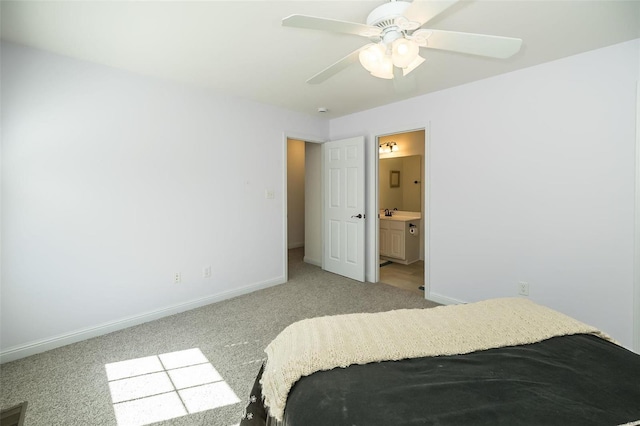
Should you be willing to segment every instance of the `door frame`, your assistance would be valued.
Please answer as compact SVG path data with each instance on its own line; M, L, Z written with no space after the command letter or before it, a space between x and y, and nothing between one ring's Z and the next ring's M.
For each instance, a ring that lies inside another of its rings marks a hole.
M379 137L395 134L421 130L425 130L425 147L424 170L425 176L424 189L423 222L424 234L425 290L424 295L425 299L430 299L430 238L431 234L430 227L431 157L431 122L425 122L379 129L371 132L365 136L365 211L369 218L376 218L365 223L365 281L372 282L379 282L379 264L378 260L379 246L379 220L378 216L379 206L379 155L377 146ZM282 186L283 232L283 270L284 282L288 282L288 239L287 172L287 158L288 154L287 139L293 139L302 140L306 142L321 144L329 140L317 135L302 134L294 131L284 131L282 140L283 152L283 182Z
M396 134L424 130L425 134L424 149L424 178L423 193L424 201L422 215L424 239L424 296L426 300L430 298L430 228L430 187L431 183L430 174L431 153L430 144L431 139L430 130L430 121L424 124L409 125L375 131L370 134L369 140L374 141L368 154L370 165L367 180L369 190L368 197L368 216L377 219L368 223L367 235L370 242L367 247L372 248L367 256L369 266L366 271L366 281L378 282L380 278L379 252L379 150L375 147L379 146L379 138Z
M635 194L634 237L634 259L633 294L632 317L632 336L633 348L635 352L640 354L640 81L638 81L636 89L636 102L637 106L636 113L636 130L635 153Z

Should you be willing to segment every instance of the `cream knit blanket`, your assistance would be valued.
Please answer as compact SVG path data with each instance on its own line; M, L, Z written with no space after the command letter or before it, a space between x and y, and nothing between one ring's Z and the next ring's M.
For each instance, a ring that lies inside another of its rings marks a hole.
M556 336L576 334L593 334L605 339L612 340L596 329L565 315L522 298L506 298L461 305L444 306L428 309L408 309L377 313L361 313L305 319L288 326L265 348L268 358L261 381L264 403L269 409L270 415L281 421L290 388L302 377L320 371L357 364L431 356L462 354L494 348L534 343Z

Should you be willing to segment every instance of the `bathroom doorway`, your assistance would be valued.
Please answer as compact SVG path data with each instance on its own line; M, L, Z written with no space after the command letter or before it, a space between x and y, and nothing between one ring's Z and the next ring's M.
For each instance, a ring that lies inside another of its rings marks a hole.
M425 193L425 130L412 131L378 137L379 152L378 157L378 203L380 216L378 233L379 237L379 282L424 295L425 269L424 261L425 233L423 210Z

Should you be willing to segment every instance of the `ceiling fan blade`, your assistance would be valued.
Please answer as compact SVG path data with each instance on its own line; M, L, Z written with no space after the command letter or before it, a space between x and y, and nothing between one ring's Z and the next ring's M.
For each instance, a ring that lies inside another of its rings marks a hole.
M336 20L311 16L294 14L287 17L282 20L282 26L321 30L335 32L351 34L367 37L374 37L380 35L380 29L376 27L363 24Z
M359 60L359 55L361 48L352 52L348 55L333 64L316 74L306 81L307 83L312 84L318 84L323 82L331 77Z
M417 84L415 79L413 75L410 76L405 73L404 70L396 67L394 67L394 76L393 81L394 91L399 94L405 95L413 92L417 89Z
M408 65L410 66L408 66L402 70L403 72L403 76L406 76L414 70L419 66L425 61L425 59L419 55L418 55L413 62Z
M435 17L445 10L457 3L459 0L414 0L404 13L404 17L411 21L420 23L421 26Z
M427 40L427 48L451 51L489 57L505 59L512 56L520 50L522 43L522 39L516 38L497 36L480 34L428 29L431 33Z

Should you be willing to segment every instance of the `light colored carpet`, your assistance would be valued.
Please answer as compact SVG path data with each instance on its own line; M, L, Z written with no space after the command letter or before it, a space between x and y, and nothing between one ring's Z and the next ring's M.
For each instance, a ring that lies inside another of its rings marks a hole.
M158 425L204 425L231 426L239 423L267 344L284 328L295 321L316 316L360 312L373 312L405 308L433 307L437 304L425 300L418 294L382 284L360 283L323 271L319 268L302 262L303 249L292 249L289 255L289 282L284 284L67 346L9 363L0 366L0 409L8 408L24 401L29 401L24 425L117 425L105 368L106 364L197 348L201 351L239 398L241 402L180 417L158 423Z

